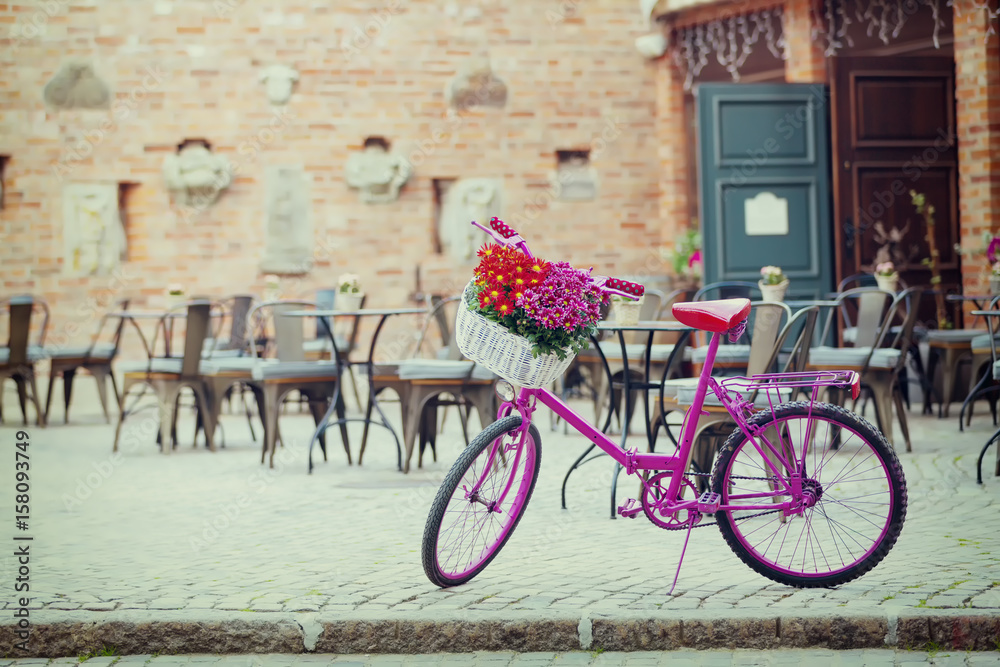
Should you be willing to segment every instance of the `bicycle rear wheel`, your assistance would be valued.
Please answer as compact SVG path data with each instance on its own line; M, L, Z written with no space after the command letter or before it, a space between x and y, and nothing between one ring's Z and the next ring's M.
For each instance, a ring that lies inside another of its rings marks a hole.
M530 499L540 469L541 443L538 431L533 424L529 426L522 446L518 446L518 429L522 423L521 415L511 415L491 424L472 441L455 462L438 491L429 514L422 541L422 561L425 573L430 581L441 587L455 586L471 580L493 560L506 543L520 519Z
M831 587L853 580L874 568L895 544L905 519L907 495L901 464L883 436L871 423L837 405L802 402L785 404L756 414L748 423L765 428L764 435L802 474L802 491L816 501L797 515L759 508L762 504L787 501L793 494L778 481L760 453L739 429L734 430L720 451L712 477L712 490L720 494L723 505L757 505L745 510L733 509L716 513L717 523L730 548L751 568L774 581L798 587ZM802 442L809 442L803 456Z

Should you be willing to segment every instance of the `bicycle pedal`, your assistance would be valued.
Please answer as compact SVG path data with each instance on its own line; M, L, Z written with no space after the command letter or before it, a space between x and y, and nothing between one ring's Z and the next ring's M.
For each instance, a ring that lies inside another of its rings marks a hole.
M705 491L699 498L697 502L698 511L707 514L713 514L717 512L721 503L721 496L717 493L709 491Z
M620 516L634 519L642 509L638 504L637 499L628 499L625 503L617 508L617 511Z

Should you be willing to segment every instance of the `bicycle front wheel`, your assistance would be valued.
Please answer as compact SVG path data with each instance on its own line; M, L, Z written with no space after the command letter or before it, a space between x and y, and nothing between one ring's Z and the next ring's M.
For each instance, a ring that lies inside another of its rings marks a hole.
M763 435L801 475L802 492L797 495L808 500L800 513L769 510L761 507L791 499L794 493L780 482L759 451L737 428L722 447L713 472L712 487L724 504L738 507L716 514L718 525L730 548L751 568L774 581L798 587L830 587L848 582L868 572L882 560L895 543L903 525L908 500L901 464L881 433L870 422L836 405L798 402L763 411L749 420L750 425L765 428ZM782 470L783 477L792 471Z
M520 519L529 501L539 472L541 455L541 441L537 428L530 424L522 446L518 445L518 429L522 423L521 415L511 415L491 424L474 439L455 462L438 491L431 508L423 536L422 561L425 573L432 583L442 587L455 586L471 580L493 560L506 543Z

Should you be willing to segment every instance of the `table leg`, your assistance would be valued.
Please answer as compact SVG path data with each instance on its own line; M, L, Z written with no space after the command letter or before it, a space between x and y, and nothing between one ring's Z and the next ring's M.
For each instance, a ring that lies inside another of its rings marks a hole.
M313 435L310 440L308 452L308 473L311 474L314 467L312 457L313 446L318 442L320 436L328 426L328 422L330 418L339 407L341 396L341 383L337 382L328 407L322 418L317 425ZM348 445L345 439L345 447Z

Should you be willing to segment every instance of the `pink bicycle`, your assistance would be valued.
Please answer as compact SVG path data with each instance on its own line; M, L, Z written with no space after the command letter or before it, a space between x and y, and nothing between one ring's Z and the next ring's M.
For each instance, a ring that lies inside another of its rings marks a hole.
M507 543L527 507L540 469L541 438L531 419L540 402L621 464L628 474L640 473L642 496L617 507L621 516L635 518L640 512L661 529L687 531L670 594L675 588L692 528L717 524L729 546L746 565L767 578L796 587L834 587L861 576L880 563L898 539L906 515L907 493L902 467L883 434L867 420L839 406L816 401L823 386L849 388L856 399L861 379L852 370L760 375L716 380L711 375L721 335L741 336L751 308L747 298L675 304L672 312L680 323L712 334L692 405L686 414L680 443L673 454L645 453L621 448L545 388L515 388L506 380L497 381L497 393L502 401L497 420L482 431L458 457L440 487L431 508L423 536L422 561L427 578L442 588L466 583L485 569ZM709 390L716 396L737 425L718 453L707 490L698 496L690 467L696 423ZM473 222L501 244L513 246L530 255L525 241L507 226L494 224L494 231ZM615 279L595 277L594 282L609 292L634 298L643 293L643 287ZM809 391L810 400L780 403L789 389Z

